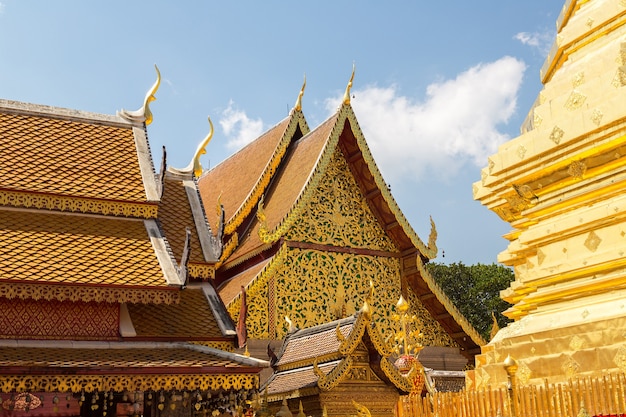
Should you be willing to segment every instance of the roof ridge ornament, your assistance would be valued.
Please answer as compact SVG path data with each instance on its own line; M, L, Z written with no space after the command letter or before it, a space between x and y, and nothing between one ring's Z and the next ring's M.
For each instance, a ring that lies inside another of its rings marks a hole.
M353 68L351 76L345 91L343 99L343 104L348 105L350 104L350 91L352 87L354 77L355 73L355 65L353 62Z
M117 112L119 116L131 122L141 123L145 123L146 126L152 123L153 119L153 115L149 108L149 104L157 99L155 95L160 85L161 79L161 75L156 63L154 66L157 74L157 78L154 84L146 94L144 101L143 106L137 110L133 111L121 110Z
M208 117L208 121L210 126L210 130L209 132L199 145L191 161L187 167L181 169L173 168L169 169L180 174L186 174L193 173L194 177L199 177L203 174L203 169L200 160L201 155L206 154L206 148L211 140L213 136L214 132L214 126L212 122L210 117Z
M300 91L298 95L298 97L294 106L294 110L297 111L301 111L302 109L302 99L306 85L306 73L304 76L304 81Z

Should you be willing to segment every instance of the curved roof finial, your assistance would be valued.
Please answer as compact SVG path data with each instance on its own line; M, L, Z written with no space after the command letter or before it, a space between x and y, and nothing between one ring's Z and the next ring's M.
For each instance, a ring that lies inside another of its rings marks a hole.
M347 104L346 105L350 104L350 92L352 85L355 73L355 65L353 62L353 67L352 74L345 91L343 99L343 104Z
M127 120L134 123L145 123L145 125L149 125L153 120L153 116L150 110L149 105L152 101L156 100L155 94L160 85L161 79L160 71L155 63L155 68L157 75L157 79L153 85L147 93L142 107L135 111L128 111L123 109L118 112L118 115Z
M192 161L190 165L193 167L193 172L196 177L200 177L203 171L200 161L200 156L206 153L206 147L212 139L214 132L214 126L209 116L208 120L210 127L210 131L198 147L195 153Z
M294 109L297 111L301 111L302 107L302 99L306 85L306 73L304 76L304 81L302 86L295 104Z
M145 99L144 98L143 110L145 117L145 124L148 125L153 121L153 117L152 113L149 108L149 104L156 99L155 95L160 85L161 79L161 75L159 69L155 63L155 69L157 74L157 78L155 82L151 88L147 93Z

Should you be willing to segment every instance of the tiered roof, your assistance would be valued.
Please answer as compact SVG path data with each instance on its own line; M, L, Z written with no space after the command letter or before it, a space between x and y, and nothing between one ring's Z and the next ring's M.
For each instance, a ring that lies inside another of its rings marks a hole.
M152 116L147 106L156 90L157 82L140 111L104 115L0 99L0 295L3 308L35 311L42 315L54 308L70 314L62 320L63 331L45 331L46 342L35 341L39 327L31 327L29 334L16 334L15 326L29 326L20 317L1 321L10 338L0 336L0 392L27 390L56 391L147 389L189 389L190 376L199 389L253 388L258 382L258 372L267 363L214 348L233 349L236 336L232 322L210 281L221 249L208 224L192 172L163 168L159 176L155 172L145 129ZM93 303L101 305L110 320L104 325L80 314L96 307ZM42 326L55 326L54 321L41 316ZM85 326L107 326L103 329L82 331Z

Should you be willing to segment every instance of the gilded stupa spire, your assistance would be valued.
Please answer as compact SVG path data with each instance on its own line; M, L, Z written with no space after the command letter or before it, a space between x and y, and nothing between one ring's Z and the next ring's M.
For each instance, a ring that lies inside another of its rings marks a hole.
M348 105L350 104L350 91L352 87L354 77L355 73L355 66L353 63L353 68L351 76L346 88L343 99L343 104Z

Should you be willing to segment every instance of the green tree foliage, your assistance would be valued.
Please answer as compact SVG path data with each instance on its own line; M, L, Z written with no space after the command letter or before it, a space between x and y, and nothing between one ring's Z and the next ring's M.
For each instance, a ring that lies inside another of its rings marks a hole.
M500 291L507 288L514 279L514 274L511 269L497 264L486 265L482 264L467 266L462 263L445 264L433 263L427 265L429 271L435 280L458 309L485 339L490 341L490 333L493 326L492 312L495 316L500 329L512 320L501 314L505 310L511 305L500 298Z

